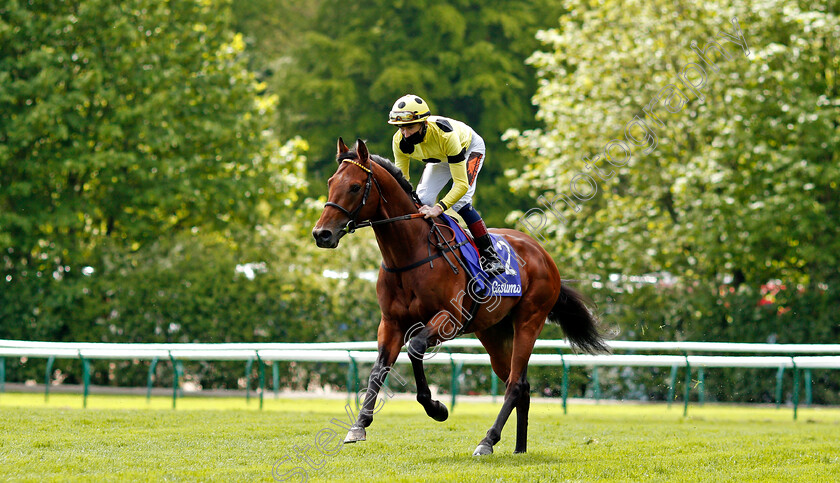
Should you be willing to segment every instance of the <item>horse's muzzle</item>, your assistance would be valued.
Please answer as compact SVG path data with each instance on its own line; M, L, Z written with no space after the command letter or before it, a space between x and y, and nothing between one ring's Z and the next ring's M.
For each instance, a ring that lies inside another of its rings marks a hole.
M337 233L327 229L322 229L314 228L312 234L318 247L323 248L336 248L339 240L344 233L345 232L340 231Z

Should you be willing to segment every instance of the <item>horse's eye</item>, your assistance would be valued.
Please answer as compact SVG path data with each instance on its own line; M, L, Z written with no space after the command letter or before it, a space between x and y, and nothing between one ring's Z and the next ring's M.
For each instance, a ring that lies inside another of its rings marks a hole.
M360 191L361 189L361 185L359 184L353 184L350 189L351 192L355 193Z

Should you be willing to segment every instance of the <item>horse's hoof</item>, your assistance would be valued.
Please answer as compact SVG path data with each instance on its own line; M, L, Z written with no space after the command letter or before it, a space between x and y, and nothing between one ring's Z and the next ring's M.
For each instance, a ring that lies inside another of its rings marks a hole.
M448 417L448 410L445 405L437 401L433 401L431 409L427 409L427 414L433 419L439 422L447 421Z
M482 443L477 446L473 454L473 456L478 456L489 455L493 453L493 448L490 446L486 444Z
M366 440L366 432L364 427L358 426L352 426L348 432L343 442L345 444L358 442Z

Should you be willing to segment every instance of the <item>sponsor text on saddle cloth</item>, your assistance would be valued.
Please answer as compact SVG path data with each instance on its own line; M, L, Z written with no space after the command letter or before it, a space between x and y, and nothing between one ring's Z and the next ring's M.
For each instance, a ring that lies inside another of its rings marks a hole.
M476 279L476 283L479 293L475 295L486 296L518 296L522 295L521 282L517 257L509 243L502 237L494 234L490 234L493 244L497 251L499 257L505 266L505 272L492 279L483 271L480 266L478 253L472 243L468 243L460 249L472 277ZM455 234L455 243L462 243L468 239L462 228L456 220L443 213L441 217L448 224Z

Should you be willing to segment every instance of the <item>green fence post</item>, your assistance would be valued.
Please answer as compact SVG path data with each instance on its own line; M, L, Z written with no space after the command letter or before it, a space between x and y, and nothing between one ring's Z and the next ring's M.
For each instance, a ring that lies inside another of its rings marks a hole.
M490 372L491 382L492 402L496 404L498 392L498 377L495 373L491 367Z
M358 367L356 362L348 350L348 356L349 360L347 380L348 399L348 403L351 402L351 393L356 395L354 397L358 408L358 390L359 384Z
M156 367L159 361L158 357L154 357L151 362L150 365L147 378L147 403L150 403L150 400L153 382L153 377L155 373Z
M45 402L48 402L49 396L49 391L51 376L52 369L55 358L54 356L49 356L46 367L45 374Z
M691 383L691 367L687 356L684 352L686 363L685 385L684 396L684 412L683 416L686 417L689 402Z
M562 352L560 352L562 367L563 365L563 375L561 392L562 394L562 404L564 415L567 414L568 383L569 376L567 363L566 363Z
M776 408L779 409L781 404L781 400L783 395L783 384L784 366L780 366L777 371L777 375L776 377L777 381L776 386Z
M793 368L793 386L794 384L793 393L793 419L796 420L797 419L797 415L799 399L799 372L797 369L794 357L791 357Z
M454 409L456 402L457 395L459 388L459 383L458 379L460 375L463 366L463 362L456 363L450 353L450 362L452 371L451 382L451 405L450 409L454 414Z
M348 355L349 359L348 364L346 381L347 391L347 403L349 404L351 401L351 396L353 376L352 376L354 361L352 357Z
M257 359L258 364L260 400L260 410L264 409L263 408L264 401L265 380L264 365L259 355L258 351L255 351Z
M279 361L273 361L272 366L272 376L273 384L275 399L279 398Z
M253 364L253 358L249 358L246 362L245 374L246 396L246 404L250 404L250 376Z
M83 373L83 382L84 386L83 393L83 408L87 408L87 401L89 393L90 374L90 368L89 361L82 356L81 351L78 351L78 356L82 363Z
M704 370L702 367L698 369L698 379L699 377L698 386L698 399L700 406L703 406L705 401L705 389Z
M183 361L177 359L176 363L179 379L184 377L185 372L184 367ZM184 396L184 391L183 386L179 386L178 390L179 392L179 397L183 398Z
M671 369L670 385L668 394L668 398L667 407L670 408L676 396L675 392L676 388L678 365L674 364Z
M596 402L596 404L599 403L601 396L601 388L599 380L599 369L598 365L593 367L592 379L594 387L594 395Z
M809 408L812 404L812 376L811 369L805 369L805 390L806 404Z
M172 410L176 409L176 402L177 398L179 381L178 380L178 370L176 361L172 355L170 350L168 352L169 358L172 366L173 372L173 393Z
M454 406L456 402L457 383L456 364L452 358L450 353L451 380L450 389L451 395L450 412L454 412Z
M5 358L0 358L0 393L6 392L5 391L5 384L6 380L5 371Z

